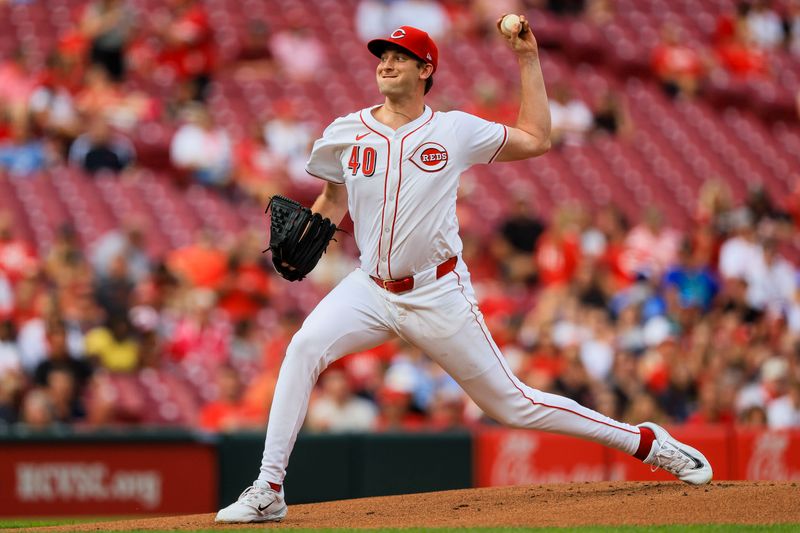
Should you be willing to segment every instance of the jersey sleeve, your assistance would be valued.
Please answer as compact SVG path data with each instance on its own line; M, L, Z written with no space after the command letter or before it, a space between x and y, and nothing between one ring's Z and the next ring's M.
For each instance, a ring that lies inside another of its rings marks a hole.
M494 161L508 140L508 131L506 125L488 121L478 117L464 112L455 111L452 112L459 143L461 147L465 162L469 165L490 163Z
M344 174L341 159L342 150L344 145L339 141L340 135L342 128L340 121L337 119L325 129L321 138L317 139L314 143L311 154L305 168L306 172L313 176L333 183L340 184L345 183Z

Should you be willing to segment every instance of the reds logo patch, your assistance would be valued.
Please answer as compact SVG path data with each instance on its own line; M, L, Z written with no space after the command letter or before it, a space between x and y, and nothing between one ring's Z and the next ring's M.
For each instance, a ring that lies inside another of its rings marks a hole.
M396 39L400 39L406 36L406 31L401 28L397 28L390 36L390 37Z
M448 159L448 152L442 145L432 142L426 142L416 149L409 159L413 163L421 170L427 172L436 172L442 170L447 165Z

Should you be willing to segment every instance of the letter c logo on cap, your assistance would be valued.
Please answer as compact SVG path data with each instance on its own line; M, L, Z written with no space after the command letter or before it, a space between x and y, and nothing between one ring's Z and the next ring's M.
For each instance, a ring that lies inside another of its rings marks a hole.
M396 39L400 39L406 36L406 31L401 28L397 28L390 36L390 37Z

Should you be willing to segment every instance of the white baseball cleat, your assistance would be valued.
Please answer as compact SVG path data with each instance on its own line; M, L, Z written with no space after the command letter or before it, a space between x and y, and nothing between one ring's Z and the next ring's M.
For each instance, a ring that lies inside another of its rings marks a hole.
M254 485L247 488L239 497L237 501L219 511L215 518L215 522L226 523L242 523L265 522L271 521L278 522L283 520L287 513L288 508L282 495L270 488L262 488Z
M646 427L653 431L656 437L651 449L644 463L654 466L653 471L660 467L685 482L694 485L702 485L710 482L713 475L712 467L704 455L697 450L676 440L662 427L652 422L647 422L639 425L639 427Z

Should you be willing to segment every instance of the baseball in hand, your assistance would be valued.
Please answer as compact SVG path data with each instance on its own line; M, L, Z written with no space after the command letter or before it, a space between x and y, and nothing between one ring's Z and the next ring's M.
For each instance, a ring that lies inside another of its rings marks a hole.
M503 33L511 37L515 32L519 32L521 29L521 21L519 16L515 14L509 14L504 16L501 22L501 29Z

